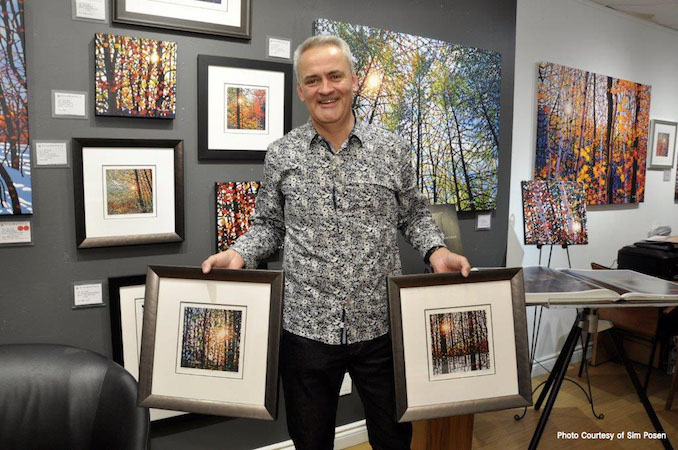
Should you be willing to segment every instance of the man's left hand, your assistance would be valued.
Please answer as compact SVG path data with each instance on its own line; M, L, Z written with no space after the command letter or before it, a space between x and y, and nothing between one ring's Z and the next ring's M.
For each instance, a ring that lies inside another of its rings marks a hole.
M452 252L445 247L441 247L431 254L429 261L431 266L436 273L453 272L460 272L464 277L468 277L471 267L467 259L463 256Z

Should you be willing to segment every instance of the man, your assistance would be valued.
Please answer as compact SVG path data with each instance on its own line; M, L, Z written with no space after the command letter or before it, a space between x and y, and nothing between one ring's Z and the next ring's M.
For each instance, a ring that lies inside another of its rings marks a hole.
M297 449L332 449L339 389L345 370L351 374L364 406L370 443L374 449L409 449L412 425L395 423L393 367L388 325L386 277L401 272L397 241L398 228L436 272L459 271L466 277L471 269L467 259L444 248L443 237L433 222L425 200L417 188L409 149L397 136L376 127L357 123L352 112L352 102L358 83L350 50L343 40L334 36L317 36L308 39L296 49L294 59L298 96L310 112L310 121L270 145L267 152L262 183L257 199L254 225L226 251L209 257L203 264L203 271L208 272L212 267L255 268L260 260L271 254L284 241L284 260L285 284L280 362L289 433Z

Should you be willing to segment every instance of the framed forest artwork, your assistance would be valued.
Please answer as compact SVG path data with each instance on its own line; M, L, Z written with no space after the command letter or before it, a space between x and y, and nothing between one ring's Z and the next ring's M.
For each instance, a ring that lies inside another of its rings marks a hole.
M410 147L416 171L417 185L432 204L456 204L459 211L493 210L496 206L498 176L501 70L501 55L495 52L413 35L325 19L317 19L314 24L314 34L331 34L340 36L349 44L355 59L355 67L359 81L354 101L354 112L357 120L376 124L403 137Z
M389 307L395 374L397 421L403 422L475 413L531 405L530 367L528 352L524 291L522 272L521 268L485 270L471 273L467 279L457 273L393 276L388 278Z
M207 275L198 267L149 266L147 270L139 384L139 400L141 406L178 410L206 414L273 420L277 417L278 372L278 354L281 334L283 273L279 271L214 269Z
M578 181L584 185L584 192L588 204L616 204L635 203L644 201L651 86L546 62L538 64L537 121L535 178L571 181Z
M25 44L24 19L24 2L20 0L0 0L0 15L4 18L0 23L0 34L4 37L0 41L0 63L3 69L0 75L0 117L0 144L4 148L0 152L0 215L26 215L33 214L31 153L30 149Z
M247 231L251 225L255 209L256 196L260 185L259 181L251 181L247 182L217 182L215 186L216 194L216 210L217 252L225 251L236 239Z
M177 56L177 45L173 42L97 33L95 39L95 111L97 116L113 116L174 119L176 110Z
M659 169L669 169L673 167L676 141L676 130L678 126L675 122L664 121L660 120L651 120L651 127L648 163L648 168Z
M291 129L291 109L293 80L292 65L284 63L198 55L198 156L200 160L217 159L234 159L263 160L267 146Z
M113 360L124 367L138 381L142 331L146 275L136 275L135 276L117 277L109 278L108 280L113 356ZM185 414L184 412L158 409L150 409L150 420L155 421Z
M113 16L113 22L147 26L161 28L247 39L251 39L251 0L113 0L114 11Z
M586 202L582 184L575 181L536 180L521 182L524 224L524 240L526 245L571 245L588 244L586 206Z
M73 138L75 212L76 216L76 241L79 248L103 247L157 243L182 242L184 237L183 198L183 140L152 140L148 139L126 140L83 138Z

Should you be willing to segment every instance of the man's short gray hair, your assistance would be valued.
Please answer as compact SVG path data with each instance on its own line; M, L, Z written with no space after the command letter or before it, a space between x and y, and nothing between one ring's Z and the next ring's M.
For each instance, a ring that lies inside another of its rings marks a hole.
M293 60L293 68L297 81L299 81L298 67L300 58L303 53L312 48L330 45L334 46L340 49L348 61L351 72L351 76L355 74L355 70L353 58L350 48L346 42L341 38L335 35L317 35L308 38L297 47L294 53Z

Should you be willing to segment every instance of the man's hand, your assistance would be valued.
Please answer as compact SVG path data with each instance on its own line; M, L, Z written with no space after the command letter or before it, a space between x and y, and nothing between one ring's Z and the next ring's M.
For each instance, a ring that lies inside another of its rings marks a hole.
M202 272L206 274L210 272L213 267L217 268L240 269L244 267L245 263L244 259L235 250L227 249L229 250L212 255L202 263Z
M467 259L463 256L452 252L445 247L441 247L431 254L429 261L431 266L436 273L453 272L460 272L464 277L468 277L471 267Z

